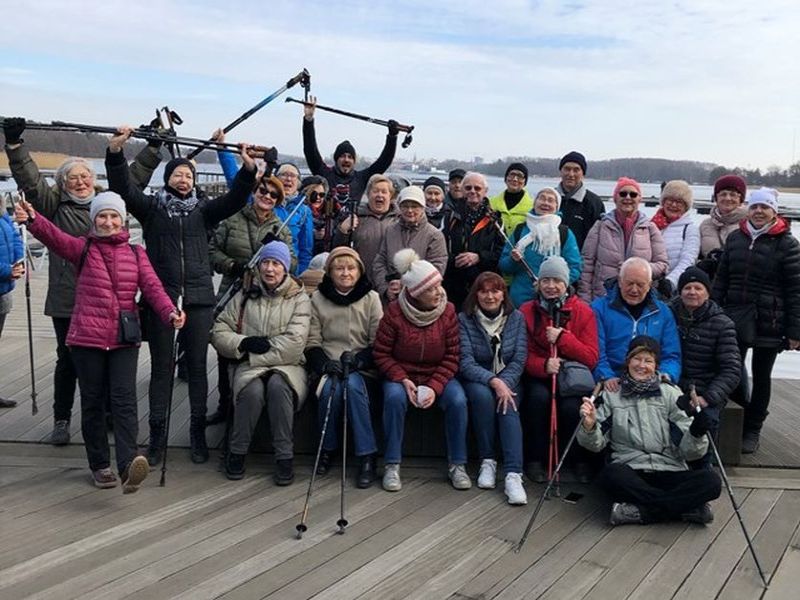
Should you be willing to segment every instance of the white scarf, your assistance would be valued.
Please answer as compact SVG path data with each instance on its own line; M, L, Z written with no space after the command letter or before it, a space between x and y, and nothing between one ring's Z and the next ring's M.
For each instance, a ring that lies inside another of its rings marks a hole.
M526 216L526 223L529 230L516 244L516 249L523 254L528 246L532 245L534 251L544 256L560 255L560 240L559 227L561 223L561 217L556 214L537 215L529 212Z
M501 349L502 341L501 335L507 320L507 316L501 311L495 318L488 317L479 307L475 312L478 322L484 330L488 336L490 341L490 346L493 352L493 361L492 370L494 374L500 373L505 367L502 357Z

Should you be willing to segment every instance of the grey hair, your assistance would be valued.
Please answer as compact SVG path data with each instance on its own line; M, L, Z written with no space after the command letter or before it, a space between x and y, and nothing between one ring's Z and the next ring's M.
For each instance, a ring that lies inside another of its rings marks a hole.
M300 175L300 171L298 167L292 163L286 162L280 165L276 172L276 176L285 171L289 168L293 169L297 174L299 179Z
M56 185L62 190L66 190L66 181L69 174L72 169L77 166L83 166L91 173L93 181L93 185L96 180L96 173L91 163L84 158L76 157L70 157L63 162L56 171L55 178Z
M623 262L619 272L619 279L621 280L628 269L638 265L647 271L650 282L653 278L652 266L648 261L640 257L630 257Z
M483 174L473 171L468 171L462 179L462 187L468 179L478 179L481 181L484 191L488 191L488 182L486 178Z

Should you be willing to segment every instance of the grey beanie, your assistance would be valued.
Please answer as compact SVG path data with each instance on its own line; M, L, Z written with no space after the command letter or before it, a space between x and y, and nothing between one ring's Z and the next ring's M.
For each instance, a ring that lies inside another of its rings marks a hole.
M124 221L126 217L125 203L117 193L110 191L105 191L95 196L92 200L90 206L90 220L93 227L95 218L101 211L108 210L113 210L117 212Z
M541 263L538 275L539 279L546 278L554 278L562 280L568 285L570 277L568 263L560 256L554 255L548 257Z

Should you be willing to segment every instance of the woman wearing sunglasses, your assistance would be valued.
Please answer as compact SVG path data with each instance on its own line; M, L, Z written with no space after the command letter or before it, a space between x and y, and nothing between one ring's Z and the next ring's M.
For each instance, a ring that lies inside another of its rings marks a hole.
M638 210L642 195L639 183L632 178L623 177L618 180L613 192L614 209L604 215L592 228L588 234L582 249L583 269L578 285L578 295L588 303L596 298L605 296L607 292L606 281L611 280L616 281L622 263L628 258L639 257L648 261L652 269L652 279L657 280L666 274L669 263L665 244L658 227Z

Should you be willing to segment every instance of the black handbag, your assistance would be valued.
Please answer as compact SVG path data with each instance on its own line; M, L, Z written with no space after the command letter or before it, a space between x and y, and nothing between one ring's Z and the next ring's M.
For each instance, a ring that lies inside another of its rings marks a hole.
M121 344L140 344L142 340L142 333L138 313L134 311L120 311L119 316L119 331L118 342Z
M594 389L595 383L591 370L585 364L572 360L564 360L561 364L557 377L559 395L563 397L576 397L589 396Z
M757 309L754 303L739 305L732 305L724 307L724 311L734 323L737 335L737 340L741 346L752 347L755 342L757 331Z

